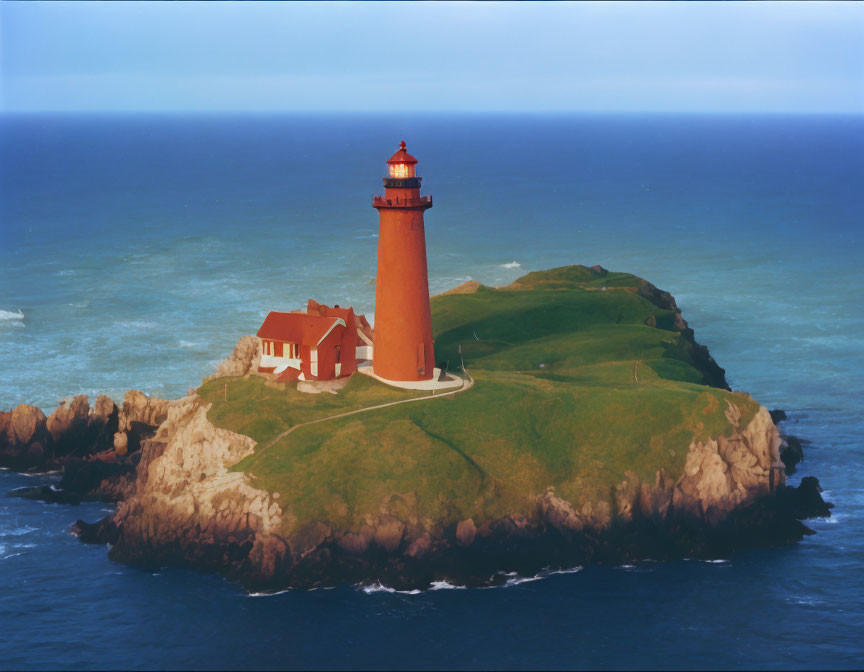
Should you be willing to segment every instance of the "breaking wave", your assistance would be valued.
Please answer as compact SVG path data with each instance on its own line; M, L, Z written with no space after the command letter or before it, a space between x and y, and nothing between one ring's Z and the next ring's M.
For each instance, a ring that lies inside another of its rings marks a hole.
M24 317L23 313L19 307L18 312L9 312L11 311L0 310L0 320L22 320Z

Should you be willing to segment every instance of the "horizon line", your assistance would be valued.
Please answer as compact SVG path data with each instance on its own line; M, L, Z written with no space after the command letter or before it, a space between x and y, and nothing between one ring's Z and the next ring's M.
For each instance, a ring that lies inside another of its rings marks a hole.
M403 110L399 118L405 119L411 116L455 116L459 115L518 116L674 116L833 116L856 117L864 116L864 110L855 111L845 110L665 110L622 110L618 109L602 110L586 110L582 109L568 110L471 110L449 109L445 110ZM122 116L126 115L147 116L218 116L224 115L275 116L394 116L391 110L349 110L328 108L319 110L279 109L257 110L227 109L110 109L102 110L58 109L0 110L0 117L27 116Z

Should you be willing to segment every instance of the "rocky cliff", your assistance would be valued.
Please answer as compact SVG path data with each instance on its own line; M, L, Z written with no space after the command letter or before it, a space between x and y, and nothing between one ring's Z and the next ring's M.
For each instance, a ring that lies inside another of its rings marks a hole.
M404 502L367 511L357 529L342 529L325 519L300 520L280 507L279 495L253 487L249 475L228 469L255 449L251 438L215 427L207 418L207 404L194 395L168 404L166 420L144 445L134 495L121 503L115 516L94 527L79 522L78 532L86 539L113 542L110 558L141 566L189 565L221 572L258 590L359 581L380 581L402 587L422 587L437 579L484 585L506 570L533 572L550 565L569 566L589 561L671 557L682 554L715 554L753 543L782 543L801 538L807 531L788 507L780 506L777 492L794 491L784 486L778 431L764 407L732 436L690 444L683 473L677 476L658 472L650 482L640 482L632 473L616 487L610 499L576 505L556 495L554 487L505 516L490 520L465 519L443 528L432 521L418 521L418 513Z

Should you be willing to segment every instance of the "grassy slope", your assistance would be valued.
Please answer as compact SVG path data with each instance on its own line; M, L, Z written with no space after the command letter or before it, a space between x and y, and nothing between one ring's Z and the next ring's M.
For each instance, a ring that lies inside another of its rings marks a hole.
M242 461L236 468L253 474L256 486L280 492L280 504L300 522L316 517L340 526L357 526L367 514L376 516L383 504L412 523L414 518L451 522L471 516L478 522L513 512L529 513L533 498L551 484L561 496L576 502L610 498L611 490L629 470L648 480L661 468L674 475L680 474L690 441L734 432L725 415L727 399L740 407L746 424L759 406L748 396L706 386L702 375L686 358L671 312L658 308L634 292L640 280L624 273L600 277L583 267L568 267L528 275L504 290L481 287L474 293L441 295L432 299L436 358L457 365L459 344L477 385L470 391L453 397L408 404L306 426ZM418 394L391 389L365 377L355 376L340 395L308 395L254 378L229 381L229 402L223 400L224 379L204 384L199 393L214 404L208 417L216 424L254 437L261 445L294 423Z

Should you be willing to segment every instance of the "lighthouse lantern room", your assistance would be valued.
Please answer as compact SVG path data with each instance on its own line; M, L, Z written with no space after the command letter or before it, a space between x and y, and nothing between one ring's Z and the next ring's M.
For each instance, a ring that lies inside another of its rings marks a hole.
M415 177L415 166L418 162L416 158L407 153L405 140L400 143L400 148L387 162L389 169L390 178L408 178Z

